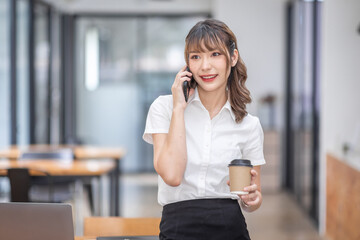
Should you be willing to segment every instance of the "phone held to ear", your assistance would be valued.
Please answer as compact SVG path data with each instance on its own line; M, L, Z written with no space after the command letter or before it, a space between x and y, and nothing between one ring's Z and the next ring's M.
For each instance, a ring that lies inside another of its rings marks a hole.
M188 81L184 81L183 84L183 91L186 103L188 100L188 99L190 91L191 85L193 85L194 80L195 81L193 77L192 76L190 82ZM188 66L186 69L186 71L191 72Z

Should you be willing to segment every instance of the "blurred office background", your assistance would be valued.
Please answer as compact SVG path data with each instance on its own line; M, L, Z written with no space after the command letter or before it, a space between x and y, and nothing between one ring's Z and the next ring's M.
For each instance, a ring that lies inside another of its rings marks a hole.
M156 178L152 163L152 146L145 143L142 138L148 107L157 96L171 93L170 89L175 75L185 63L183 55L184 39L190 28L198 21L208 18L217 18L227 23L237 36L240 54L249 70L247 85L254 101L247 107L250 113L260 118L265 134L265 157L268 163L262 169L262 179L264 195L264 205L257 213L249 214L250 229L257 229L256 224L263 219L263 226L270 224L272 229L264 234L275 234L273 239L319 239L326 235L326 157L330 152L342 159L350 159L350 166L360 170L360 93L359 69L360 57L360 2L356 0L325 0L321 1L299 0L122 0L42 0L0 0L0 149L9 145L46 144L80 144L102 146L122 146L128 151L121 162L122 182L122 212L127 216L160 216L160 208L156 204ZM271 231L282 229L279 225L286 225L290 232L286 236ZM278 210L284 213L280 221L269 223ZM263 239L255 234L255 239Z

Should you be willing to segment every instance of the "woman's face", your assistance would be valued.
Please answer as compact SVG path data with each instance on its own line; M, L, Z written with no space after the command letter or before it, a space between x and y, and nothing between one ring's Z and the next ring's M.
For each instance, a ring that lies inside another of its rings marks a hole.
M237 60L237 51L233 55L230 60L230 65L227 64L227 56L222 53L218 48L213 50L197 51L190 51L189 56L189 67L198 85L199 91L203 90L207 92L220 91L224 91L226 87L228 78L230 73L230 67L235 65ZM204 46L202 49L206 49Z

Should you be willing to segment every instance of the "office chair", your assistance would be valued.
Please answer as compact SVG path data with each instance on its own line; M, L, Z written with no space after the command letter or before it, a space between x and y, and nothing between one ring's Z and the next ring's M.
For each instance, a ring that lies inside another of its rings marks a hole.
M51 161L72 162L74 158L73 150L68 148L58 149L31 150L22 152L18 161L22 161L37 160L42 159ZM71 199L73 194L71 189L74 184L74 180L70 178L64 177L58 177L54 178L51 178L52 184L53 193L52 202L63 202L67 201ZM44 181L43 177L30 176L31 180L31 189L29 195L34 199L45 201L44 195L46 195L47 191L47 181Z
M1 171L7 171L7 176L9 180L10 184L10 191L11 189L10 200L12 202L31 202L29 201L38 202L42 202L42 200L35 199L31 199L30 195L31 183L31 176L30 172L34 174L35 173L46 176L47 178L47 189L48 197L43 202L53 202L53 189L51 175L45 171L36 169L24 168L8 168Z
M59 149L47 150L49 149L41 150L31 150L22 152L22 153L19 159L20 161L36 159L58 160L60 161L69 162L73 161L74 157L74 154L72 149L65 148L63 149Z
M75 190L80 183L87 191L84 193L88 195L88 201L91 211L94 212L94 202L92 196L92 189L90 184L84 183L84 181L77 181L71 177L56 177L52 177L53 195L52 202L71 202L75 200L76 196ZM71 148L67 148L51 149L46 148L42 149L31 149L28 151L24 151L20 156L19 161L28 161L37 159L38 160L42 159L52 161L59 161L63 163L69 163L73 161L75 156L73 151ZM32 177L32 187L30 192L30 196L34 199L41 200L45 201L44 195L46 195L46 186L44 190L44 185L47 185L44 181L43 177ZM74 210L78 207L74 206Z

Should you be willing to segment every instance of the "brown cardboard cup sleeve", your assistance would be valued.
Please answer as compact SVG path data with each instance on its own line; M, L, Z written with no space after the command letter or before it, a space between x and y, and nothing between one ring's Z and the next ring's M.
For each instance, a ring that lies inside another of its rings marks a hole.
M228 166L229 168L230 189L230 193L240 195L247 194L249 193L244 191L244 188L250 185L251 179L251 174L250 172L253 166L251 165L251 161L246 159L233 159Z

